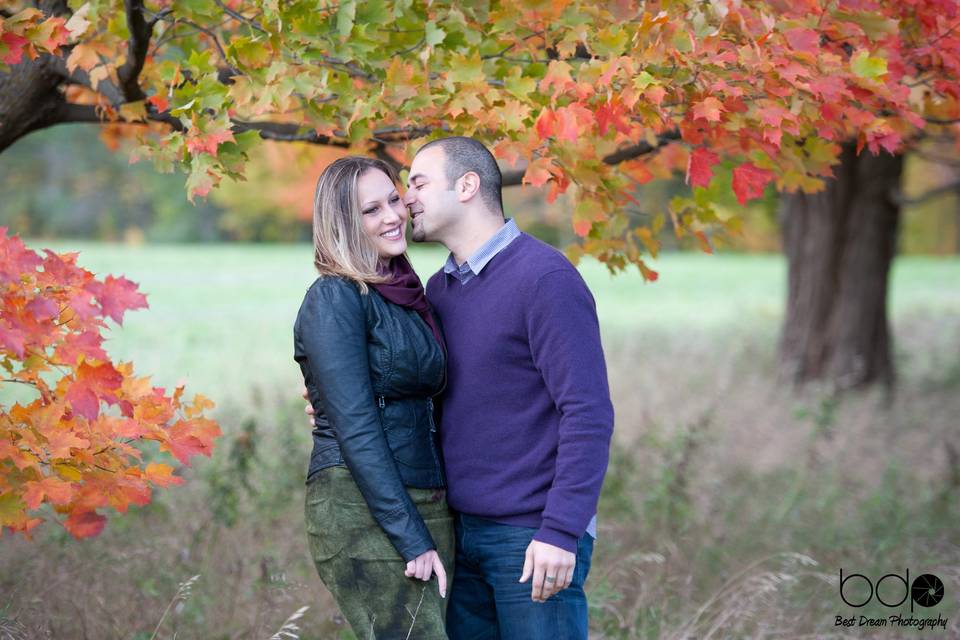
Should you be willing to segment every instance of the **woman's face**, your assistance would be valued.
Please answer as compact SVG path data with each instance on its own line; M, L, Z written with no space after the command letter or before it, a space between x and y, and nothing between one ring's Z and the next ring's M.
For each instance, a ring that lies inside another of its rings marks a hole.
M358 196L364 232L373 240L381 260L385 262L404 253L407 247L406 236L406 224L408 213L393 182L386 174L379 170L372 169L365 172L358 178Z

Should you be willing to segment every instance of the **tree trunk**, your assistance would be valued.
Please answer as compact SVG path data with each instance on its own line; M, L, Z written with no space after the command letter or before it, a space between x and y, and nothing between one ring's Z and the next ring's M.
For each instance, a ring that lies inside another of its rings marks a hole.
M887 304L888 276L895 252L900 210L895 194L900 184L904 157L884 154L875 157L866 151L858 156L852 143L844 145L835 176L821 193L784 195L781 206L784 246L788 262L788 299L781 345L781 361L784 373L797 384L823 379L841 389L857 388L880 382L891 388L895 379Z
M32 61L25 58L25 62L15 65L10 65L8 71L0 73L0 153L29 132L49 126L58 121L66 101L60 89L64 81L48 64L51 59L50 55L43 55Z

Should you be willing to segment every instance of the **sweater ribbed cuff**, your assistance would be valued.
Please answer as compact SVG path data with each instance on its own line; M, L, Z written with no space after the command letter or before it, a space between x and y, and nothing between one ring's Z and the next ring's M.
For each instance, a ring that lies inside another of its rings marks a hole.
M534 534L533 539L555 546L575 554L577 553L577 548L578 538L570 534L544 525Z

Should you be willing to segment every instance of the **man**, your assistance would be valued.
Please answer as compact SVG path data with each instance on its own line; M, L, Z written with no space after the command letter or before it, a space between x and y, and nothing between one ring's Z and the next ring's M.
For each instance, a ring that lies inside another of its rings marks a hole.
M613 417L594 301L579 273L560 252L524 233L503 217L500 171L491 153L480 143L470 138L450 137L424 144L413 160L404 201L411 213L413 241L439 241L451 251L445 266L427 281L427 296L444 329L448 350L448 383L442 400L441 445L447 478L449 504L456 512L457 554L446 629L452 639L587 638L587 603L583 588L591 560L597 502L607 464Z

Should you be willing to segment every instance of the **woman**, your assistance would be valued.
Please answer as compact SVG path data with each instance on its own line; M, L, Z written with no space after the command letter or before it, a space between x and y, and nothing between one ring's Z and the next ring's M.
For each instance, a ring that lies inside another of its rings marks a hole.
M453 522L446 504L434 423L432 397L441 391L446 373L441 333L430 313L421 284L406 257L405 228L408 214L398 194L393 169L379 160L348 156L331 164L319 178L314 201L314 262L320 276L305 294L294 328L295 352L314 411L313 450L307 479L306 520L311 552L320 577L333 594L358 638L444 638L446 567L453 566ZM437 585L427 583L436 573Z

